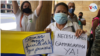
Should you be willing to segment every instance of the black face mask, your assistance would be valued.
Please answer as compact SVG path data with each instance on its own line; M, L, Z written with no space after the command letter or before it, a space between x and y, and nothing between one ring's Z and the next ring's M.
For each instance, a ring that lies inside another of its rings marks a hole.
M79 18L82 18L82 16L79 16Z
M23 12L26 13L31 13L32 12L31 9L27 8L23 9Z

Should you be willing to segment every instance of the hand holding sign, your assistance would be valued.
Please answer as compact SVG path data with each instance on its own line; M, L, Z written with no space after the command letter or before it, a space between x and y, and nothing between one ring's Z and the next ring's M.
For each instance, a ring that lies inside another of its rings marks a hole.
M39 54L43 54L52 53L52 44L50 36L50 33L47 33L43 34L33 35L28 37L23 40L24 48L26 55L26 56Z
M86 56L87 42L87 35L86 34L82 34L78 39L75 35L75 33L62 31L57 31L55 34L54 48L54 54L59 55L72 56Z

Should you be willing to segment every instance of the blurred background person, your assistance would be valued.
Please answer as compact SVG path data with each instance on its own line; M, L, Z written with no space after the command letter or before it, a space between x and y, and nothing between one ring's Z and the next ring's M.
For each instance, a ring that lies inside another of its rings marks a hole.
M53 18L53 13L51 16L51 23L55 22L55 20Z
M77 22L78 23L77 17L74 13L75 9L75 3L73 2L69 2L68 5L68 10L69 8L68 12L69 16L68 14L68 20L70 20L72 22Z
M17 31L35 31L35 27L36 21L38 17L40 14L42 7L42 1L39 1L39 4L33 13L32 11L30 2L26 1L23 2L21 6L21 11L18 6L17 1L12 1L13 9L14 14L15 14L17 26ZM34 5L33 4L33 6L34 6Z
M94 40L95 42L95 31L96 27L100 24L100 8L97 15L97 16L93 18L92 23L91 33L88 40L89 42L89 49L87 55L87 56L91 56L92 53L94 53L94 51L92 51L92 52L91 54L91 50ZM99 44L100 44L100 43L99 42ZM94 48L95 48L95 47L94 46Z
M86 25L86 21L83 17L83 13L81 12L79 12L78 23L81 29L83 29L83 25Z

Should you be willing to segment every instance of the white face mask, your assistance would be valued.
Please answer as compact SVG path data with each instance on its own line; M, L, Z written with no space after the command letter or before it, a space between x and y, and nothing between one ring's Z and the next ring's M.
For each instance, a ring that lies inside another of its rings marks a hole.
M64 13L55 13L54 16L54 21L55 19L56 23L61 24L67 23L65 22L69 19L67 19L67 15Z

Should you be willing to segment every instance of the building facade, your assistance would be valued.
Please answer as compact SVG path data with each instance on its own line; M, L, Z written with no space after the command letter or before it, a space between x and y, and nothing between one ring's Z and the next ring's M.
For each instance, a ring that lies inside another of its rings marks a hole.
M13 13L12 1L11 1L5 0L7 1L1 1L1 13ZM20 1L16 1L18 2L18 5L20 5Z

